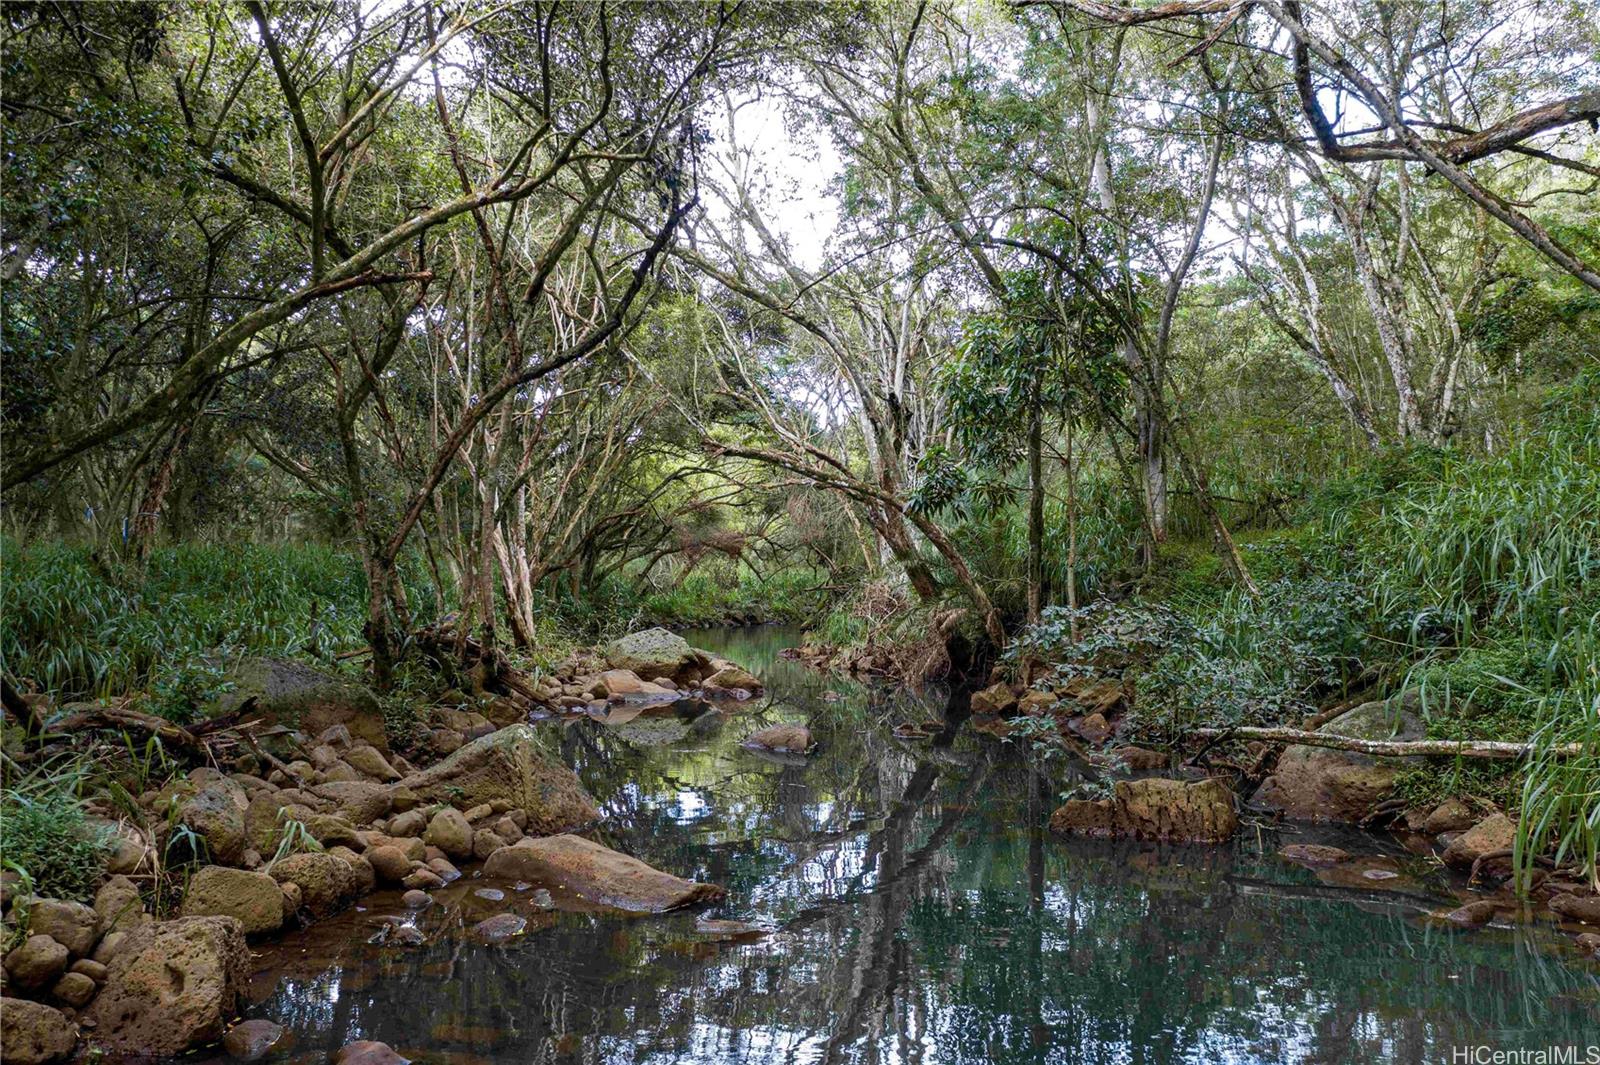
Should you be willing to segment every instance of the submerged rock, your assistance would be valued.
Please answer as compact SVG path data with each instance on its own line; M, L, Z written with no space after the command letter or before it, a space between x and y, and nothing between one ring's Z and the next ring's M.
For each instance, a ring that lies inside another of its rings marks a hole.
M1446 914L1443 919L1448 922L1459 927L1473 929L1481 927L1489 922L1498 910L1497 904L1491 900L1478 900L1466 904Z
M766 750L804 755L813 745L812 735L805 726L786 724L773 726L757 731L746 738L743 745Z
M1282 813L1289 817L1309 821L1359 822L1390 795L1405 759L1387 758L1296 744L1284 749L1274 771L1252 795L1251 803ZM1415 709L1415 698L1408 695L1359 705L1323 725L1318 732L1352 738L1412 740L1424 738L1425 728Z
M105 986L84 1014L94 1024L93 1041L116 1058L124 1056L169 1056L220 1040L237 1007L250 975L250 956L239 921L226 917L189 917L163 923L131 935L130 940L111 963Z
M477 923L471 930L471 937L482 943L493 945L506 942L522 933L527 927L527 919L517 914L505 913L493 916Z
M657 913L723 897L727 893L722 886L686 880L651 867L638 860L578 836L562 835L537 839L525 839L495 852L484 866L484 875L516 880L536 881L571 891L583 897L629 913Z
M517 724L471 742L437 764L406 779L403 784L424 801L437 801L467 807L503 800L507 809L522 809L528 813L530 830L542 833L561 832L599 819L599 809L571 770L543 755L532 725Z
M334 1059L334 1065L410 1065L409 1060L400 1055L387 1044L378 1041L360 1040L348 1044L339 1050Z
M1064 834L1196 842L1221 842L1231 837L1238 827L1232 791L1218 778L1191 783L1163 778L1117 781L1111 798L1100 800L1071 800L1057 810L1050 819L1050 830Z
M1337 865L1350 859L1350 853L1338 847L1315 844L1289 844L1278 850L1278 855L1285 860L1313 868L1319 868Z
M285 1028L267 1019L252 1019L243 1021L233 1027L224 1038L223 1047L230 1057L240 1061L251 1062L266 1056L285 1042Z

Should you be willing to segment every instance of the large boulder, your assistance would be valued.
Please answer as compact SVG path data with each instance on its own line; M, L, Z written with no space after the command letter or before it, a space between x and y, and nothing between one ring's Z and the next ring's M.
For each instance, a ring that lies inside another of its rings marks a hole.
M346 862L329 853L303 853L289 856L274 863L269 870L272 878L280 884L292 883L300 889L303 905L314 917L324 917L339 910L356 897L359 887L357 876Z
M1238 827L1232 792L1222 780L1210 779L1195 782L1153 777L1116 782L1111 798L1099 800L1071 800L1054 812L1050 820L1050 830L1064 834L1188 842L1223 842L1232 836Z
M1251 799L1252 804L1298 819L1313 821L1360 822L1380 803L1391 796L1404 760L1294 744L1280 754L1274 773L1264 780ZM1412 697L1404 696L1360 704L1323 725L1319 733L1371 740L1415 740L1425 738L1425 728Z
M567 834L523 841L493 852L483 869L486 876L541 883L546 886L568 890L585 898L630 913L657 913L724 897L727 891L721 886L682 879L582 837Z
M0 1041L6 1065L45 1065L68 1057L76 1047L77 1029L61 1012L43 1004L23 999L5 997L0 999Z
M281 927L283 917L282 892L278 882L266 874L212 865L201 868L191 877L180 912L187 917L224 916L238 919L246 936L275 931Z
M505 802L505 808L526 810L529 819L527 831L543 835L565 831L597 820L600 815L594 800L584 790L574 772L544 756L532 725L517 724L472 741L435 765L405 779L401 784L425 801L443 802L467 809L486 803Z
M641 677L652 678L666 676L681 684L698 682L710 666L709 656L691 646L681 637L663 628L657 627L633 633L610 643L603 649L607 664L614 669L628 670Z
M167 1057L221 1040L236 1010L250 974L250 957L240 922L228 917L188 917L155 925L134 934L111 962L105 985L84 1013L93 1024L93 1042L106 1050L113 1061L131 1057Z
M318 735L337 725L343 725L354 740L363 741L386 753L389 749L380 705L372 692L358 684L299 663L274 658L256 657L244 659L231 676L235 688L222 699L221 711L229 712L253 697L256 701L251 715L311 735Z

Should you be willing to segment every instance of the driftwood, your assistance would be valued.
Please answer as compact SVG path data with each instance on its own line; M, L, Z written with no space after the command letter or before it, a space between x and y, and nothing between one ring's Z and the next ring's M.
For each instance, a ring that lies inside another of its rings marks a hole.
M190 731L163 718L118 706L105 706L77 713L53 723L50 727L53 738L62 733L69 734L65 738L71 738L71 734L89 730L104 729L137 732L158 737L164 744L203 758L207 752L204 743Z
M44 727L37 710L33 704L19 694L7 678L0 674L0 704L8 715L12 715L29 736L37 736L43 733Z
M1408 741L1373 740L1279 727L1239 727L1231 729L1198 728L1192 731L1194 735L1213 741L1229 739L1258 740L1276 743L1296 744L1382 756L1409 757L1456 757L1480 759L1516 759L1536 752L1562 757L1576 757L1585 753L1585 744L1573 743L1544 748L1535 744L1480 740L1430 740Z

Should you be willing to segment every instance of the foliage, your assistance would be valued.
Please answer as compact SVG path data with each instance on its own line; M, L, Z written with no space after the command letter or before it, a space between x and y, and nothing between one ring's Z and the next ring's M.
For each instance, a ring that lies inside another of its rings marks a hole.
M0 865L21 875L37 895L89 902L103 873L109 848L107 830L90 825L79 801L79 790L85 779L86 768L77 763L38 769L0 791L0 824L4 825Z

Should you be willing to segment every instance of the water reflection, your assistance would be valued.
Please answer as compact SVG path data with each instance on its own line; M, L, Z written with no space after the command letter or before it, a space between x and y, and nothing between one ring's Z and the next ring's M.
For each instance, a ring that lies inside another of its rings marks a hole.
M586 721L559 725L561 749L607 809L600 840L675 873L727 884L730 898L711 916L761 920L779 931L754 941L721 942L694 933L694 914L635 920L570 909L550 914L511 884L502 903L477 898L470 877L417 919L429 942L407 951L366 943L374 915L401 912L394 896L372 896L367 910L323 923L265 953L252 1013L294 1028L298 1054L315 1061L350 1038L382 1038L416 1059L468 1062L1444 1062L1455 1043L1525 1046L1589 1042L1600 1025L1600 976L1550 951L1537 929L1450 935L1416 920L1429 901L1426 884L1408 876L1399 890L1337 886L1272 857L1277 841L1249 839L1232 848L1180 849L1055 841L1040 832L1056 790L990 740L962 734L947 749L893 739L889 718L938 716L943 693L866 692L774 657L793 634L762 629L695 637L761 672L776 695L707 721L706 708L686 706L612 725ZM807 764L772 764L737 746L751 730L781 720L806 720L822 745ZM530 932L506 947L478 947L462 934L475 920L510 909L531 918Z

